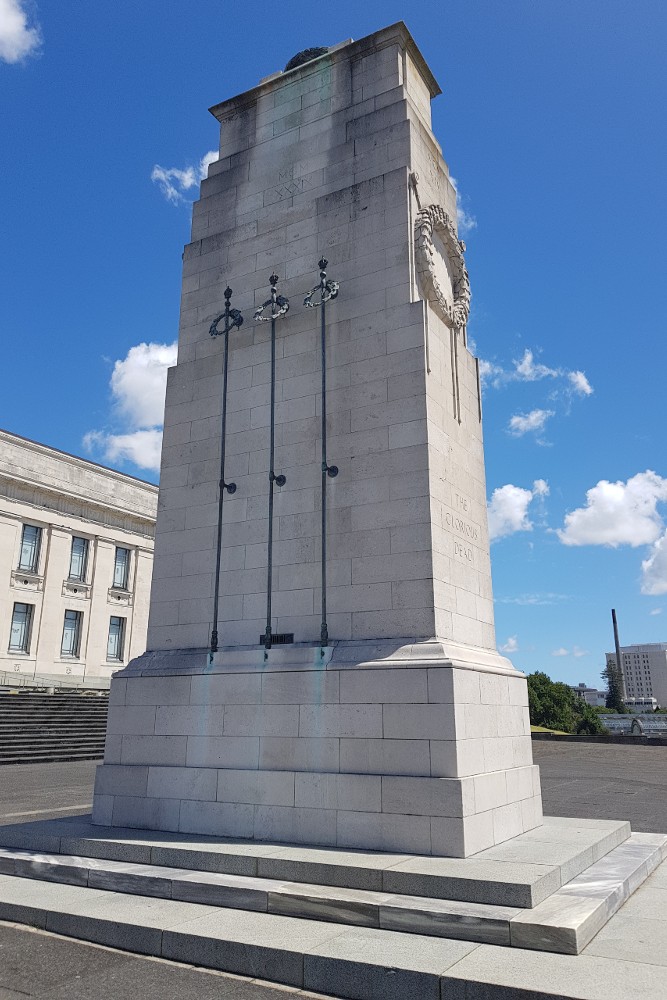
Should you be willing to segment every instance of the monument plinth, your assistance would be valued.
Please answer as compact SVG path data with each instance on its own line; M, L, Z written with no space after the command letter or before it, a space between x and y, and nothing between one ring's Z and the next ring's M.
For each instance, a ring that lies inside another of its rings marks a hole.
M403 23L333 48L211 109L221 126L220 159L211 165L193 214L192 241L185 249L178 364L169 372L148 651L113 678L106 757L97 774L94 821L101 824L346 847L466 857L542 824L538 770L532 763L526 679L495 649L478 367L465 342L470 295L463 245L456 236L456 195L431 127L430 102L440 90ZM230 302L243 320L231 324Z

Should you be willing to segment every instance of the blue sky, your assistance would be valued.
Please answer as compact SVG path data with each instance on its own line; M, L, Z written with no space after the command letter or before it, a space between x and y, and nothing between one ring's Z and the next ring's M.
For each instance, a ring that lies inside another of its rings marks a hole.
M611 641L610 607L617 607L622 643L667 640L667 467L665 443L667 200L664 195L667 15L659 0L525 0L354 4L343 0L326 8L297 0L287 4L165 3L157 0L47 4L44 0L0 0L0 243L2 362L0 373L0 427L151 479L158 449L162 384L177 329L182 244L188 240L189 202L196 197L203 156L215 148L218 128L206 108L254 85L302 48L359 37L404 18L444 91L433 105L434 129L458 185L473 294L470 334L486 370L484 412L488 489L496 538L492 550L498 640L519 667L573 682L596 683Z

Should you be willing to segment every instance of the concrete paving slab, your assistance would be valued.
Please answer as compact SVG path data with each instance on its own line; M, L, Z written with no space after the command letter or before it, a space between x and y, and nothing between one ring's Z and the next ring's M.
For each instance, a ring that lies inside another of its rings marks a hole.
M376 1000L380 997L390 1000L440 1000L440 978L443 972L479 946L468 942L443 940L378 930L353 928L346 931L327 942L318 944L317 950L304 953L304 987L309 990L332 991L343 997L352 997L356 1000Z
M519 864L524 863L551 865L559 868L561 884L570 881L597 860L590 845L578 846L573 850L572 842L565 844L547 841L514 844L510 841L505 844L491 852L481 852L489 860L500 860Z
M48 912L53 908L61 907L66 910L70 905L75 905L80 893L88 891L77 886L69 886L51 882L44 882L14 877L3 877L0 881L0 920L11 921L27 924L31 926L45 928Z
M644 918L662 920L667 914L667 889L650 885L646 885L640 895L636 894L626 902L623 908L623 915L628 918Z
M162 945L162 957L250 976L256 976L295 986L303 986L303 953L338 935L340 928L317 922L261 913L248 913L234 910L218 911L164 931Z
M651 875L647 881L645 888L648 889L667 889L667 865L661 864Z
M644 1000L665 1000L664 970L660 966L588 955L572 956L498 947L491 945L481 945L457 964L446 971L442 978L442 997L449 1000L544 1000L627 1000L640 997Z
M667 920L654 919L632 916L627 917L622 909L599 933L584 951L584 954L623 960L663 967L663 971L667 966ZM667 973L662 971L663 980Z

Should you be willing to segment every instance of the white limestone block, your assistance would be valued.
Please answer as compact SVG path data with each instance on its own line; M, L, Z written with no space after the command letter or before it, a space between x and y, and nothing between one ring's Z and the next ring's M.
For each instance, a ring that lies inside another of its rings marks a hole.
M517 836L524 831L523 826L523 820L521 803L515 802L493 809L494 844L499 844Z
M300 705L299 736L306 737L350 737L357 738L383 736L383 710L381 704L341 704L339 705Z
M122 736L121 756L120 763L129 765L136 764L161 764L167 766L180 766L185 765L187 737L181 736L129 736Z
M317 771L339 771L339 738L318 738L262 737L260 741L259 754L259 767L263 769L276 770ZM237 766L248 766L241 764Z
M508 797L507 780L507 771L489 771L486 773L477 775L473 778L476 809L477 812L496 809L516 799Z
M191 736L187 738L187 760L182 761L189 767L197 767L218 768L222 767L239 768L258 768L260 739L256 736L223 736L219 737Z
M151 735L155 732L156 707L152 706L121 706L117 705L109 707L107 731L110 735Z
M217 773L215 769L188 767L161 767L153 766L148 769L147 786L146 795L151 798L169 798L188 799L200 801L215 801L217 788ZM120 795L120 790L115 793Z
M406 852L420 854L431 854L430 818L425 816L352 812L340 810L337 814L337 846L373 850Z
M427 679L427 670L415 668L399 669L394 668L387 670L377 669L369 670L357 669L341 672L340 687L340 703L373 704L396 703L400 704L423 703L428 702Z
M213 836L252 838L253 834L254 806L245 804L183 800L180 804L180 816L178 830L183 833L207 834Z
M382 812L427 816L460 817L475 813L475 802L472 778L459 779L420 777L382 776Z
M453 738L455 733L455 706L443 704L411 705L398 705L388 704L383 706L383 736L390 739L442 739Z
M235 802L256 805L270 805L293 806L295 802L295 776L293 771L265 771L218 769L217 800L224 802Z
M336 819L337 815L335 810L321 809L288 808L268 805L255 807L253 835L255 839L272 841L276 840L291 843L303 843L330 846L336 845Z
M259 736L277 736L294 737L299 735L299 705L235 705L224 707L224 736L240 736L249 733Z
M428 775L430 765L429 742L425 740L396 740L384 738L372 739L357 739L341 738L340 743L340 771L365 774Z
M191 677L190 705L219 705L258 704L261 699L262 677L250 673L234 674L204 674Z
M261 678L261 699L264 704L283 704L292 705L313 703L318 705L339 703L339 672L318 670L305 672L286 672L264 673ZM252 680L260 681L259 677ZM258 699L251 699L253 703Z

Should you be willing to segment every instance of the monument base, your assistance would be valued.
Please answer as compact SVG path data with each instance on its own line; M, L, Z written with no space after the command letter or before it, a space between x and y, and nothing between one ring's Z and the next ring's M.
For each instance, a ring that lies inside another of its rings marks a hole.
M539 768L533 767L526 679L496 652L437 641L388 640L335 643L326 647L304 644L223 649L212 658L203 649L146 653L112 678L106 754L96 778L93 821L98 824L291 843L465 858L542 825Z

